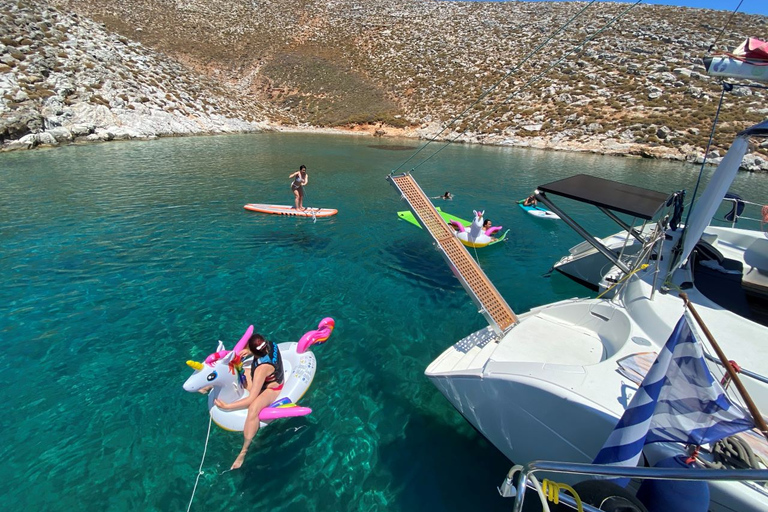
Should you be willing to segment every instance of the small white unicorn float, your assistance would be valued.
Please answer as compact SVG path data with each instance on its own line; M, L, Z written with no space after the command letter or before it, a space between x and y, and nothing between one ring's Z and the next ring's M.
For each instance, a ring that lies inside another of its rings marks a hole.
M223 344L220 340L216 352L207 357L204 363L187 360L187 365L195 370L183 385L186 391L197 392L206 387L213 388L208 394L207 406L213 421L222 428L231 431L243 431L248 409L232 410L223 410L213 404L217 397L228 404L249 395L248 391L245 387L245 371L249 371L251 360L242 360L240 353L246 345L254 330L251 325L232 351L225 350ZM333 318L325 318L318 324L318 329L307 332L298 342L286 342L278 344L283 364L285 379L284 386L275 402L261 411L259 415L260 427L264 427L274 419L307 415L312 409L297 406L298 401L305 393L311 384L316 372L316 359L313 353L306 350L312 345L324 343L329 337L335 325Z
M460 223L456 221L450 221L450 223L457 231L456 236L465 246L477 248L484 247L490 244L493 240L492 236L502 229L502 226L497 226L486 229L483 227L484 221L483 219L484 211L473 211L474 215L474 219L469 227L469 231Z

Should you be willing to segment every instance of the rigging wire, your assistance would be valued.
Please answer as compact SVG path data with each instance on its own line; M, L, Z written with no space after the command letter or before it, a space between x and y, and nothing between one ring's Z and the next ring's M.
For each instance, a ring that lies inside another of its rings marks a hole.
M533 50L526 55L518 64L488 89L473 103L449 122L443 128L412 155L389 174L395 173L415 157L431 143L436 141L439 136L458 121L462 117L510 76L517 71L534 55L555 37L564 30L587 9L598 0L592 0L562 26L554 32L543 42Z
M705 150L704 157L692 196L691 195L690 204L693 205L700 183L711 145L713 140L721 109L725 92L733 90L733 85L723 81L723 87L716 112L712 125L708 142ZM688 209L686 217L684 231L685 231L688 225L688 221L691 214L692 207Z
M564 60L574 53L580 50L585 45L610 27L614 23L620 19L634 7L644 0L635 0L637 1L610 20L601 28L596 32L585 39L578 45L557 60L543 71L529 80L506 98L500 105L478 120L478 122L484 120L494 113L500 108L508 103L523 90L530 85L536 82ZM467 128L446 143L431 155L412 168L414 170L428 161L449 145L467 132Z
M708 50L710 53L716 47L717 43L724 32L729 25L736 13L740 8L744 0L740 0L739 3L730 15L728 19L718 34L713 42L710 46Z

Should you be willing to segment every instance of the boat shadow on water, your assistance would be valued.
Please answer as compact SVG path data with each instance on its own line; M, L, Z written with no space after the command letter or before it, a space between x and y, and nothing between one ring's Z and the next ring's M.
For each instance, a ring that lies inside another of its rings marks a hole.
M333 244L333 240L329 237L319 236L313 233L309 234L294 232L288 232L281 230L271 230L267 231L260 231L250 236L247 240L247 246L252 248L268 245L271 247L276 247L297 248L301 250L314 253L325 250Z
M397 508L403 510L473 510L496 511L509 510L511 502L499 496L494 487L509 466L508 460L480 435L465 425L458 429L429 411L414 410L411 414L402 435L379 446L379 462L393 475L398 475L396 483L404 489L397 497ZM413 404L403 404L404 408L413 409ZM467 488L476 490L468 493ZM402 457L405 452L410 457Z
M385 254L384 260L386 267L408 278L408 284L418 284L432 289L437 288L442 290L461 291L461 286L458 281L450 272L446 272L444 263L440 255L431 245L414 243L409 239L395 240L383 250Z
M394 502L388 502L388 509L407 510L433 510L452 511L467 510L500 511L509 509L511 502L499 496L495 488L509 467L509 460L467 422L456 420L451 408L443 406L437 393L420 372L406 382L402 380L403 368L413 368L405 374L414 375L414 369L423 367L422 354L405 346L395 351L381 346L376 353L361 350L355 356L368 374L365 380L370 383L393 383L371 391L369 396L376 402L388 404L386 417L377 428L384 438L377 446L377 462L374 478L385 478L394 495ZM397 425L398 436L383 435L393 431L392 425ZM526 512L532 512L535 508L525 507ZM475 490L468 494L467 489Z

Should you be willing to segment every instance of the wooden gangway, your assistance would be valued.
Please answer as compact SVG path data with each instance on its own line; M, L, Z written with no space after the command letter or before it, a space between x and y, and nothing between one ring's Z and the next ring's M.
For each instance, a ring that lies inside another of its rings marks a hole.
M517 323L517 317L495 287L456 236L453 230L442 218L410 173L391 175L387 178L400 194L403 200L407 202L416 219L431 236L453 272L498 336L504 334Z

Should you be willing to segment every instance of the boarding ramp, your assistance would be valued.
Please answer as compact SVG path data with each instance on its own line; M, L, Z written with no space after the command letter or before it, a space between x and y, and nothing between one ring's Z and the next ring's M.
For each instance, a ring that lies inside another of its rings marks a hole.
M455 234L452 228L444 221L410 173L399 175L391 175L387 178L406 202L417 220L432 237L453 272L491 326L499 337L513 327L518 321L515 314Z

